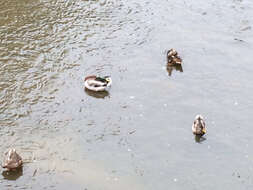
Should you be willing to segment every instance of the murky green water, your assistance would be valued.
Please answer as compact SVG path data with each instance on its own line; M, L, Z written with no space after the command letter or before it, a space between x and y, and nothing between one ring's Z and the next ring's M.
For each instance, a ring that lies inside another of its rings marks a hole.
M8 148L15 147L25 161L23 169L15 173L3 172L0 178L0 189L71 189L106 190L131 189L155 190L173 189L180 190L211 189L222 190L253 189L253 147L251 119L253 103L252 66L253 35L252 31L253 17L253 3L249 0L236 0L178 1L174 0L148 1L121 0L93 1L81 0L75 1L53 0L1 0L0 17L0 148L1 159ZM90 74L111 75L114 82L109 93L97 94L84 91L83 77ZM183 60L183 72L173 70L170 77L166 67L165 51L173 47L178 50ZM199 112L205 117L208 131L204 141L197 143L191 132L191 126L194 118Z

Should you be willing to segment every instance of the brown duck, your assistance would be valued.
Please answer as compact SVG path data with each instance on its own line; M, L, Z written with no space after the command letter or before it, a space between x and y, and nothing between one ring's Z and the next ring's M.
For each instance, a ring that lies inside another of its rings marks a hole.
M178 52L174 49L173 48L171 49L167 52L167 64L170 66L176 65L180 65L182 64L182 60L178 54Z
M16 151L14 148L12 148L6 153L7 155L2 165L2 167L7 169L8 170L14 170L22 166L23 162L21 157Z
M203 135L206 133L206 127L203 117L201 115L197 115L195 118L194 122L192 126L192 130L193 134L202 136Z

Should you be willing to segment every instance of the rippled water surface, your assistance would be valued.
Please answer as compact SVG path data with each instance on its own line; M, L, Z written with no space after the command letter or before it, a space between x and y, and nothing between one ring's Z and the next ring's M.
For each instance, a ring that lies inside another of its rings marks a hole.
M211 189L222 190L253 189L253 145L251 117L253 105L252 66L253 34L253 2L249 0L208 0L204 1L194 0L127 1L119 0L78 0L74 1L54 0L0 0L0 153L2 161L6 149L14 146L23 158L25 163L22 169L12 173L1 170L0 189L47 189L130 190L162 190L167 189L186 190ZM113 78L112 88L107 92L98 94L84 90L83 78L88 74L109 75ZM207 125L207 135L199 143L191 133L191 126L194 118L199 112L205 117ZM183 59L183 69L166 68L166 49L176 48Z

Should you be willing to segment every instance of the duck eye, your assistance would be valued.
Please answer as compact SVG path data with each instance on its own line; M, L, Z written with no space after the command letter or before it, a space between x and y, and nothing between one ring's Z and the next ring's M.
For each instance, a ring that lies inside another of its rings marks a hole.
M109 82L110 82L110 78L106 78L106 81Z

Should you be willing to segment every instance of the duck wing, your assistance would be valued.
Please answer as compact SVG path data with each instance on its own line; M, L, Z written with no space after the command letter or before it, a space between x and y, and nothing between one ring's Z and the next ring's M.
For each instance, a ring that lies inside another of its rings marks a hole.
M94 80L89 80L87 81L88 85L96 87L106 86L106 84L100 81Z

